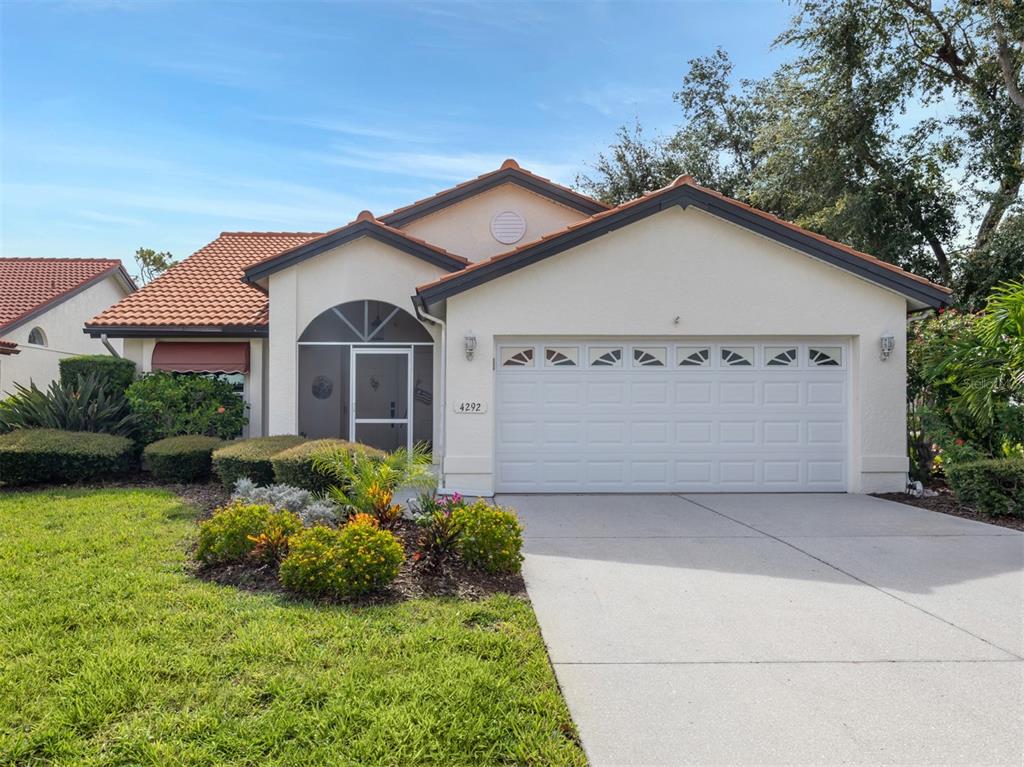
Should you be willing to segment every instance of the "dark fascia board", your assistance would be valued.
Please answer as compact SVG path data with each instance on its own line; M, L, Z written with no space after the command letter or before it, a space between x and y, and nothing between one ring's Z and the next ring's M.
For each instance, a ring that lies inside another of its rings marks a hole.
M483 283L579 245L675 205L685 208L691 205L852 273L931 307L941 307L949 304L949 295L932 286L873 263L813 237L756 214L711 194L687 185L682 185L594 222L557 236L487 265L418 292L425 304L434 304Z
M190 338L232 337L260 338L269 336L269 327L265 326L212 326L200 327L178 326L85 326L82 331L95 339L105 335L111 338L146 338L167 337Z
M381 217L380 221L390 226L400 227L476 195L506 183L511 183L563 205L589 215L608 210L607 206L571 192L555 185L546 183L537 177L516 168L505 168L485 177L448 191L409 207Z
M264 263L251 266L244 271L243 282L252 283L321 253L365 236L370 237L451 272L459 271L466 266L465 262L413 241L401 235L386 229L371 221L360 221L288 251Z
M36 307L7 325L0 328L3 333L7 333L27 323L113 275L119 279L127 289L130 285L129 294L137 289L134 282L121 265L118 265L107 269L99 274L51 300Z

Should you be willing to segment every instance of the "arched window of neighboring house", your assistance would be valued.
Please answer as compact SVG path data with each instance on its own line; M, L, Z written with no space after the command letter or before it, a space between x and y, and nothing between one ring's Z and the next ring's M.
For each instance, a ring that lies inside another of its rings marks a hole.
M47 344L46 336L43 330L37 326L30 331L28 338L28 343L31 344L45 347Z

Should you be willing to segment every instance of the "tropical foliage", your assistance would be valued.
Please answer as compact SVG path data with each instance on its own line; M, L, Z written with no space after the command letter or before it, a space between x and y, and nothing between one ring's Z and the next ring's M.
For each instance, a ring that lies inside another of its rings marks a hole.
M247 421L245 404L227 381L206 375L158 371L147 374L128 386L126 395L138 420L139 439L145 444L168 437L186 434L214 436L227 440L238 437Z
M81 432L94 432L133 437L138 421L123 393L107 386L97 373L84 376L78 375L73 384L57 380L53 381L45 392L32 383L28 387L15 383L15 394L0 402L0 432L16 429L54 429Z
M334 483L328 490L328 495L350 514L362 512L376 517L382 529L394 529L404 510L394 499L395 492L402 487L431 488L436 484L436 478L430 470L431 454L427 446L419 444L411 452L403 449L384 455L341 447L332 448L316 455L313 462L317 470L330 477Z
M908 386L911 457L913 473L918 479L927 479L936 468L988 458L1008 458L1024 456L1024 281L1006 282L994 290L981 313L971 314L950 310L912 324L908 354Z

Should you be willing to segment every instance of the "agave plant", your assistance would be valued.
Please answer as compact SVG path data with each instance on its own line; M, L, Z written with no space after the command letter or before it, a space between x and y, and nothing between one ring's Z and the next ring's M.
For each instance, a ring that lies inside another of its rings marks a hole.
M316 469L330 477L334 483L328 490L329 496L350 513L365 513L374 516L382 529L393 529L402 515L402 506L393 502L395 492L404 487L427 489L436 486L436 478L430 470L431 453L425 445L417 444L412 451L401 449L385 455L374 454L361 450L331 449L315 457L313 462Z
M79 375L74 383L65 384L55 379L44 393L32 382L28 387L15 383L15 393L0 403L0 431L28 428L49 428L69 431L106 433L123 436L134 436L136 421L129 403L123 394L109 388L102 379L95 374Z

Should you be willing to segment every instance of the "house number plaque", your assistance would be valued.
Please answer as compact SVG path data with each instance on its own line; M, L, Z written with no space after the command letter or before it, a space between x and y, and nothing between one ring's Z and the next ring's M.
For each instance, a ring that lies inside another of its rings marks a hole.
M454 404L454 412L461 414L481 414L486 413L487 410L486 403L479 401L456 401Z

